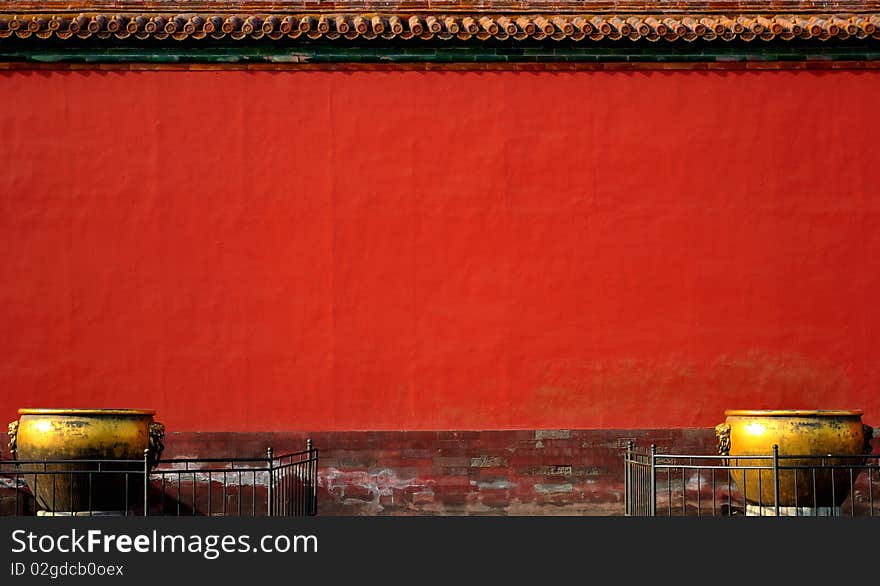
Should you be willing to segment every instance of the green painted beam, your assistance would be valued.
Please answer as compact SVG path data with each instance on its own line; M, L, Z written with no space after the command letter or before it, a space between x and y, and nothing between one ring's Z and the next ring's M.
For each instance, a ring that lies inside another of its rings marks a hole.
M473 62L582 62L747 61L752 60L777 61L831 60L864 61L880 60L880 44L876 41L843 41L820 43L771 42L755 41L750 43L738 42L652 43L644 42L516 44L464 43L453 45L446 43L334 43L304 42L287 44L279 43L241 43L235 44L181 43L177 47L166 44L136 43L126 44L115 43L97 44L45 43L1 41L0 46L0 61L17 61L51 63L115 63L132 62L155 63L331 63L434 62L438 63Z

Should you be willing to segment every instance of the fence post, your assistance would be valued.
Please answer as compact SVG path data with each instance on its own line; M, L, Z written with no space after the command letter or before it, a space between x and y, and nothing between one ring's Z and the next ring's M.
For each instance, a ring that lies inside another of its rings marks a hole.
M307 515L317 515L317 452L313 446L313 441L311 435L307 439L307 446L309 471L308 478L309 478L308 491Z
M655 444L652 444L650 448L651 477L650 478L650 516L656 516L656 453L657 449Z
M625 466L625 516L632 516L632 511L631 502L632 494L631 466L631 462L633 446L633 441L629 440L626 445Z
M145 449L143 453L143 465L144 475L143 488L144 492L143 499L143 516L148 516L149 490L149 463L150 453L149 449Z
M274 511L273 502L274 484L273 461L273 450L271 446L267 448L267 461L268 475L269 477L267 485L267 516L273 516Z
M780 506L779 501L780 497L779 478L779 456L778 445L774 444L772 448L773 449L774 483L774 500L775 516L780 516Z

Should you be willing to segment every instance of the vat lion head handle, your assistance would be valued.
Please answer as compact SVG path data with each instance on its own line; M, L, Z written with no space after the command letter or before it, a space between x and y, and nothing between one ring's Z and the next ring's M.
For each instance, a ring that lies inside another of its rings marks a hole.
M19 423L18 419L8 424L8 438L9 440L8 445L10 453L14 459L16 458L17 450L17 432Z
M149 438L148 459L151 467L156 465L159 461L164 448L165 427L163 424L156 422L152 422L149 426Z
M874 434L874 429L871 425L863 424L864 440L864 453L869 455L872 451L871 439L873 438Z
M731 429L730 425L726 423L722 423L715 427L715 433L717 440L717 451L719 455L727 456L730 452L730 435Z

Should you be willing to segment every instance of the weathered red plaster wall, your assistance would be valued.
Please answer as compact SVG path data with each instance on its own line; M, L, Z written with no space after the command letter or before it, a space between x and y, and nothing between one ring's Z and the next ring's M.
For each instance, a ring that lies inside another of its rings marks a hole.
M880 289L880 158L875 129L880 73L847 71L566 73L466 72L165 72L17 72L0 75L0 415L10 421L21 406L130 406L155 408L170 430L277 430L705 427L721 421L724 408L864 408L869 424L880 419L877 294Z

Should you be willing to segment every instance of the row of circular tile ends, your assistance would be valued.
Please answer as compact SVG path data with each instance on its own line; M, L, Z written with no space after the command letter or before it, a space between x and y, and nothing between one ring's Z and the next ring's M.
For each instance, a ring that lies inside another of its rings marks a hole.
M782 39L880 38L880 14L832 15L707 16L625 15L501 15L497 16L340 14L305 15L203 14L40 14L0 15L0 38L15 36L21 38L114 38L163 39L211 38L254 39L308 38L387 39L499 39L612 40L625 39L654 41L740 39L744 41Z

